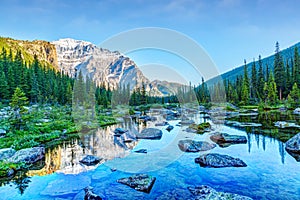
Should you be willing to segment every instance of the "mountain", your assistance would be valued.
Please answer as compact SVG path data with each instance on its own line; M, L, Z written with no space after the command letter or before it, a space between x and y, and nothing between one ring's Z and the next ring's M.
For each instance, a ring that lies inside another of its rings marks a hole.
M174 94L179 90L177 89L183 86L183 85L179 83L165 81L155 80L153 81L149 84L150 88L156 88L156 90L160 92L162 95L167 96L169 94Z
M37 55L38 59L42 62L42 64L48 67L58 69L57 55L55 46L50 43L50 42L39 40L30 41L18 40L10 38L8 38L0 37L0 51L4 48L8 50L10 49L13 52L14 56L17 51L21 51L22 53L23 58L25 62L30 63L34 60L34 55Z
M135 87L141 87L143 83L146 85L146 91L151 92L152 95L163 96L173 94L177 91L177 87L182 86L179 84L169 83L165 81L155 81L151 82L148 78L145 77L134 61L117 51L112 51L98 47L92 43L83 41L66 38L51 42L56 48L58 64L59 69L73 77L75 76L78 71L81 71L84 77L87 75L99 84L104 83L115 89L119 85L125 85L129 84L131 89Z
M244 71L244 67L243 65L229 71L222 74L221 75L222 79L226 79L232 81L234 81L238 75L243 75ZM291 61L289 60L293 59L294 54L294 50L296 46L299 48L300 48L300 42L290 47L280 51L285 64L286 63L288 59L290 64ZM269 69L274 70L274 54L272 54L272 55L265 58L261 59L263 66L264 72L266 69L267 64L269 67ZM207 81L208 85L210 85L214 83L218 80L220 80L220 79L216 77ZM251 68L254 63L254 62L251 62L247 64L248 66L248 71L249 77L251 74ZM258 67L259 69L258 61L256 61L255 60L255 64L258 71Z
M84 77L87 75L91 77L95 81L99 84L104 82L112 87L116 88L119 84L124 85L130 84L131 89L136 85L141 86L142 82L148 85L150 81L145 77L136 65L132 60L116 51L110 51L106 49L99 48L95 45L89 42L87 42L68 38L66 39L60 39L60 40L51 42L56 48L59 68L66 73L74 77L77 71L81 71Z

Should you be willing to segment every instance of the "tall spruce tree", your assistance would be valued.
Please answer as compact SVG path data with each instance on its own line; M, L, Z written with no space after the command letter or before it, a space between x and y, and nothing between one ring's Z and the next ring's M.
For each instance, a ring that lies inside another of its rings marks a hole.
M249 87L249 83L248 72L246 60L244 60L244 74L242 88L242 93L241 95L242 101L244 104L248 104L249 102L249 96L250 92Z
M292 72L293 76L293 81L296 82L298 87L300 87L300 61L299 56L298 47L295 47L294 53L293 74Z
M263 66L261 58L261 55L259 55L258 62L259 68L258 73L258 77L257 79L258 83L257 87L258 93L260 98L262 98L264 85L265 78L264 80Z
M257 98L257 90L258 84L257 77L257 73L255 61L254 59L253 62L251 72L251 97L255 99Z
M279 99L282 100L283 97L283 93L285 88L285 81L286 79L285 74L284 65L282 57L280 53L280 49L279 44L280 43L276 42L276 46L274 62L274 78L277 86L277 90L279 95Z
M6 80L5 74L2 70L2 72L0 72L0 101L9 99L9 88L8 84Z

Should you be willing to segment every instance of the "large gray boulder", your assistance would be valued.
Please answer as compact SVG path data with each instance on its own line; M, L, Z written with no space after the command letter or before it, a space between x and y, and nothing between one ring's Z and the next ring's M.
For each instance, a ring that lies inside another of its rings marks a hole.
M141 132L136 134L137 138L140 139L161 139L162 135L162 131L160 129L154 128L147 128L141 131Z
M213 134L210 138L213 142L217 143L220 147L226 147L232 144L248 143L247 142L247 140L245 136L234 135L230 135L226 133L215 133L217 134Z
M45 148L43 147L32 147L34 148L30 148L22 149L16 152L9 160L9 162L16 163L23 162L27 164L31 164L36 162L44 158L45 154Z
M285 145L285 148L288 153L292 156L299 162L300 162L300 133L297 134L293 137L288 140Z
M10 148L3 148L5 149L0 149L0 160L4 160L8 159L14 155L16 151L14 149Z
M195 159L195 163L197 163L201 165L199 166L206 167L218 168L229 167L245 167L247 166L245 162L238 158L234 158L230 156L226 155L219 154L215 153L211 153L209 154L205 154Z
M194 152L205 151L210 150L216 147L216 146L217 145L213 144L203 141L197 141L186 139L188 140L180 140L178 143L178 145L181 151L188 152Z
M153 186L156 179L155 177L150 176L146 174L137 174L139 175L134 175L130 177L118 179L117 182L120 183L124 184L130 187L136 189L134 190L145 192L149 194Z
M252 198L245 196L240 195L231 193L219 192L214 189L210 187L205 185L200 185L202 186L188 187L188 189L195 197L195 199L200 200L210 199L219 200L252 200Z
M285 147L287 151L289 151L293 153L299 153L300 155L300 133L297 134L291 138L286 142L286 147Z

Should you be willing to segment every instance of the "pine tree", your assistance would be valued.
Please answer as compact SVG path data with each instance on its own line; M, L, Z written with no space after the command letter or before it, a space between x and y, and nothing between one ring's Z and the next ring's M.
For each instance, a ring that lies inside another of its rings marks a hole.
M268 82L269 82L269 77L270 71L269 66L270 65L266 64L266 70L265 81Z
M290 70L289 62L287 59L286 64L286 83L287 93L291 88L292 84L292 80Z
M300 90L299 90L297 85L295 82L290 93L288 96L288 100L289 102L292 106L293 107L297 107L300 103Z
M258 62L259 68L258 73L258 77L257 79L258 83L257 87L258 93L260 98L262 98L264 85L264 78L263 69L263 65L261 60L261 56L259 54Z
M297 83L298 87L300 87L300 60L298 51L298 47L295 47L294 54L294 58L293 73L293 81Z
M247 67L246 60L244 60L244 74L242 88L242 95L241 93L242 103L244 104L248 104L249 102L249 85L248 72Z
M24 92L18 87L15 90L11 100L10 105L14 111L14 116L13 123L14 129L15 127L18 131L19 130L22 128L23 122L22 117L26 110L24 107L25 106L28 104L28 98L26 97Z
M6 80L5 74L4 72L0 72L0 100L1 102L4 98L5 99L7 100L9 97L9 87Z
M283 93L285 88L285 81L286 79L285 74L284 65L280 52L279 44L280 43L276 42L276 46L274 62L274 78L277 86L277 90L279 94L279 98L281 101L283 97Z
M147 104L146 88L145 84L143 83L145 82L142 82L142 86L141 93L140 92L141 97L140 101L141 105L143 105Z
M268 103L271 103L269 104L274 105L276 103L278 98L277 97L277 88L276 83L274 79L273 73L270 73L269 78L269 82L267 84L267 99Z
M252 82L251 87L251 97L255 99L257 98L257 89L258 87L257 74L255 61L254 59L251 71L251 84Z

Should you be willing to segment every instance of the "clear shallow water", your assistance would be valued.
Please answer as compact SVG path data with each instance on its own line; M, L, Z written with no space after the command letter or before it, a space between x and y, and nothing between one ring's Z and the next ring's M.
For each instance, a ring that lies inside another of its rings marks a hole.
M284 150L284 144L278 140L260 135L248 134L244 131L220 125L217 130L231 134L244 135L248 138L248 143L233 145L226 148L218 147L208 152L225 154L242 159L248 166L244 168L202 168L193 161L202 153L182 153L177 146L178 141L186 138L209 141L209 134L199 135L183 131L185 127L176 127L170 132L165 131L166 126L162 127L163 133L161 140L141 140L137 143L127 144L129 150L126 151L113 143L112 131L116 126L112 126L89 135L85 135L80 146L75 142L70 146L58 147L51 155L57 159L50 159L48 166L57 166L52 170L57 172L41 176L36 175L30 178L24 193L20 196L20 190L15 188L18 184L10 183L0 188L0 199L83 199L84 194L81 188L90 185L94 187L94 192L107 199L169 199L173 197L188 199L190 194L187 189L188 186L199 185L208 185L218 190L249 196L255 199L300 199L300 164ZM129 176L135 173L146 173L157 178L150 194L136 191L127 186L117 183L117 179ZM85 153L98 155L108 160L97 167L88 168L77 163L83 157ZM147 149L149 153L145 154L132 153L131 149L137 150L143 148ZM135 128L125 122L123 126L129 129ZM117 171L112 173L111 169L116 167ZM171 121L172 126L179 121ZM142 129L144 125L140 125L137 130ZM150 122L149 127L154 126Z

